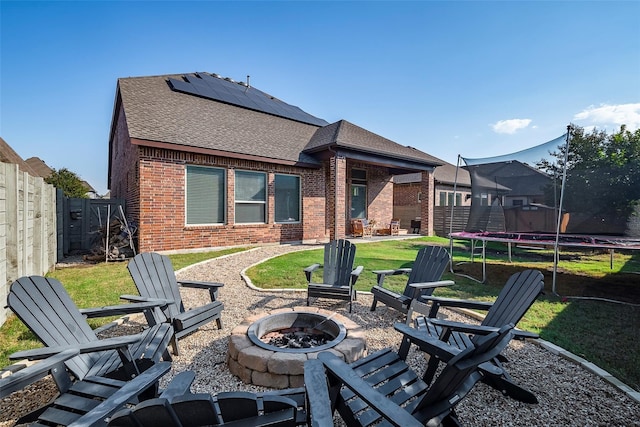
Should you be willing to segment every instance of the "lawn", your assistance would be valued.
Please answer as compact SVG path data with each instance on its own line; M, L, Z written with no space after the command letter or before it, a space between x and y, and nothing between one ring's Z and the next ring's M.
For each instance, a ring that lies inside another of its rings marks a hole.
M598 365L635 389L640 391L640 275L632 273L640 271L640 258L638 253L615 253L612 269L609 252L595 251L582 252L563 250L558 268L556 296L552 291L553 252L548 250L525 250L514 248L512 262L508 262L505 247L497 244L487 248L487 283L481 284L460 275L447 272L443 278L456 281L455 286L436 289L435 295L458 298L495 299L509 276L525 268L540 269L545 276L545 294L537 300L518 326L523 329L538 333L542 338L560 346ZM355 286L359 291L369 291L376 282L375 270L410 266L418 249L427 243L449 245L448 240L439 238L420 238L416 239L374 242L358 245L355 264L366 267ZM254 285L261 287L299 288L304 286L303 268L322 261L322 250L310 250L283 255L253 267L247 272ZM455 272L475 277L482 277L480 261L469 263L469 251L461 241L454 245ZM406 282L406 276L392 276L385 279L385 285L401 292Z

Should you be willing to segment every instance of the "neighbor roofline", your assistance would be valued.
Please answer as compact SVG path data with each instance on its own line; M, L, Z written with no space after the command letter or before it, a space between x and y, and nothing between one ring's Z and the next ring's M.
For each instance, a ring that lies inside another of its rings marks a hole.
M317 169L322 166L305 162L277 159L266 157L233 152L186 145L180 144L134 138L130 139L132 145L136 145L154 148L165 149L200 154L254 161L277 164L287 166L292 166Z

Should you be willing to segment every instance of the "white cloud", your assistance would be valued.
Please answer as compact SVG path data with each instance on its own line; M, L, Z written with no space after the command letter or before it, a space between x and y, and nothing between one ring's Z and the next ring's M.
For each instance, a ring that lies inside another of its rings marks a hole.
M495 133L509 134L513 134L517 131L521 129L525 128L531 123L531 119L511 119L507 120L500 120L491 126Z
M627 129L633 131L640 128L640 103L630 103L615 105L602 104L599 106L590 106L584 110L574 115L574 120L588 123L583 127L589 127L597 125L601 127L619 126L623 124L627 125Z

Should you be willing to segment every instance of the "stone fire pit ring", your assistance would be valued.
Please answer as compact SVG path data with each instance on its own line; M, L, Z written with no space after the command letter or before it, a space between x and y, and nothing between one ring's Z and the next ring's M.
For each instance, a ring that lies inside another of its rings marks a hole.
M349 363L366 356L366 342L364 329L346 317L331 311L318 308L304 306L291 308L273 310L248 317L231 332L227 355L227 364L232 374L240 378L244 383L280 389L292 387L300 387L304 385L303 374L303 368L305 360L317 358L318 353L324 351L330 351ZM254 342L258 339L261 331L256 332L256 322L263 324L267 323L261 321L270 318L282 318L286 324L288 318L296 314L316 316L320 319L325 318L330 319L326 323L334 325L330 328L338 328L334 340L322 346L306 349L282 349ZM273 316L281 314L285 316Z

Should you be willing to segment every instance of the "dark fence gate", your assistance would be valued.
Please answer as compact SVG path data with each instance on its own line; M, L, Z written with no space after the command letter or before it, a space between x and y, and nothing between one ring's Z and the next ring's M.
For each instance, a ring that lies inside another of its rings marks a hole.
M63 196L61 191L58 191L57 203L58 233L58 260L64 256L73 253L88 253L100 249L105 250L104 236L107 224L115 219L124 220L125 204L124 199L102 199L68 198Z

